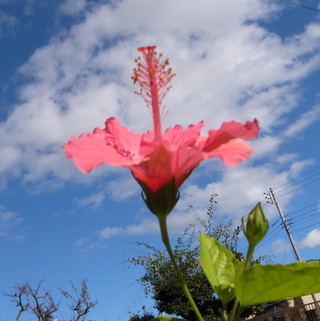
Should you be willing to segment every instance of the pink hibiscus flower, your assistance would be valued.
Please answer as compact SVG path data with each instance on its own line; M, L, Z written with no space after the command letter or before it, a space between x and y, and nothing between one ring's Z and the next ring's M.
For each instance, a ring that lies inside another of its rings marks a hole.
M174 75L168 65L168 60L162 61L161 54L157 54L154 46L137 49L142 53L142 58L136 59L137 67L134 71L133 81L141 86L138 94L142 96L151 110L153 117L154 129L144 133L134 133L119 123L117 119L113 117L106 120L104 129L96 128L93 133L83 134L78 138L73 136L68 143L63 146L66 152L66 157L72 158L75 164L80 171L87 173L104 163L114 166L122 166L129 169L144 191L143 197L151 211L157 215L167 215L175 205L179 196L178 189L194 169L204 160L214 157L218 157L228 166L236 166L240 161L247 160L253 149L243 141L257 137L259 130L258 120L243 124L233 121L223 124L219 130L210 130L207 136L201 136L201 130L204 125L204 121L184 129L179 125L161 132L161 113L160 108L163 98L170 89L169 83Z

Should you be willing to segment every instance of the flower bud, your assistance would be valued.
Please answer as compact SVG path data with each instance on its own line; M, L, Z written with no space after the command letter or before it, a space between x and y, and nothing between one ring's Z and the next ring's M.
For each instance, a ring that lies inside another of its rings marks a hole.
M244 217L242 219L242 227L245 235L251 247L255 247L264 237L267 233L269 226L268 222L264 214L264 212L260 202L251 211L248 215L246 221L246 225Z

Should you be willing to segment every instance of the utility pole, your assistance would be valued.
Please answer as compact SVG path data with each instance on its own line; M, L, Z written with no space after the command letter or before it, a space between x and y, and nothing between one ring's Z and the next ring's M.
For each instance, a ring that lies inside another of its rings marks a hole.
M287 222L280 206L271 187L270 187L268 193L263 193L266 195L267 202L267 203L276 205L278 211L282 221L287 234L296 257L297 261L301 261L301 258L297 249L294 241L290 232L288 223ZM319 303L316 298L315 294L311 294L312 298L314 302L315 306L318 316L320 316L320 310Z
M269 189L269 193L264 193L270 196L270 198L266 197L268 199L267 203L276 205L278 211L282 221L285 229L289 238L291 245L295 254L297 261L301 261L301 258L299 254L293 239L287 222L284 216L281 208L276 198L272 189L272 188Z

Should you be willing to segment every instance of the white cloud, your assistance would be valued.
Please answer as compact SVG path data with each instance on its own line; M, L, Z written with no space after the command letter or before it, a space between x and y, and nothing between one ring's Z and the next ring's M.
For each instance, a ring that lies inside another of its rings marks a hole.
M312 248L317 246L320 245L320 229L316 228L318 229L314 229L308 233L304 239L300 242L302 246L303 247L307 247Z
M76 199L75 202L78 206L79 207L88 207L95 208L100 206L105 199L105 194L102 192L98 192L100 193L96 193L84 198L80 199Z
M61 4L60 7L60 11L65 14L68 15L72 15L70 16L76 15L80 12L84 10L86 6L86 0L67 0Z
M250 144L254 150L254 152L251 157L251 159L259 159L263 158L268 157L277 153L283 141L282 141L280 137L271 136L267 135L265 135L251 142L250 143Z
M250 209L259 201L263 202L265 200L263 193L268 192L269 187L282 185L288 182L288 172L277 173L273 168L265 166L257 167L249 167L241 166L241 168L229 168L223 172L219 181L206 185L204 189L196 185L188 185L183 191L183 197L179 205L179 209L186 208L190 204L198 206L203 208L203 204L208 204L208 198L213 190L218 193L217 202L217 215L227 215L239 219L242 215L247 214ZM272 217L275 213L273 212L267 215ZM284 205L288 199L282 199Z
M317 122L320 118L320 105L316 105L310 110L309 110L303 114L292 124L288 127L284 134L290 137L297 136L297 134L299 134L315 122Z
M108 195L108 197L113 199L119 201L123 200L139 193L140 193L140 188L139 188L137 183L133 178L131 174L127 172L124 172L126 173L121 175L119 172L118 178L113 180L108 183L106 188L106 192Z
M124 229L119 227L106 227L104 228L98 232L99 237L103 239L107 239L116 235L123 234L124 234Z
M0 237L4 237L11 240L19 241L23 239L24 238L24 234L20 232L17 232L17 226L21 224L23 221L23 219L13 212L5 210L5 208L4 207L0 205Z
M3 37L12 36L13 32L14 33L17 26L18 22L17 18L4 12L0 10L0 38Z
M291 162L296 159L297 159L298 155L299 154L293 153L285 153L287 154L282 154L277 156L276 159L277 163L282 164L286 164Z
M290 167L290 178L294 179L299 178L304 169L309 168L307 167L314 164L314 160L310 160L306 159L308 160L298 161L292 162L291 166Z
M273 254L276 255L283 253L289 252L292 251L292 247L290 243L282 239L277 239L279 240L274 241L271 246L272 246L273 250Z
M97 232L98 236L102 239L108 239L115 236L120 235L124 236L125 235L137 235L150 234L159 233L159 227L158 222L155 218L155 217L150 218L142 217L144 218L140 218L138 224L131 224L125 227L106 227Z
M244 0L234 11L234 2L230 0L202 0L196 5L190 0L151 2L147 0L126 0L113 4L97 4L85 12L84 19L63 34L51 39L46 46L37 49L19 71L26 81L19 91L20 102L13 106L11 114L0 125L0 150L4 156L0 166L3 183L11 177L20 177L24 183L39 184L39 191L43 190L48 175L57 182L49 184L58 188L66 181L90 183L115 170L106 166L93 172L87 176L76 172L70 160L65 159L61 147L71 136L90 131L97 126L103 127L106 117L115 116L134 131L146 131L152 123L142 99L132 94L135 88L130 79L137 47L142 45L157 44L164 55L169 57L176 76L173 82L173 87L165 102L170 112L165 121L164 127L180 123L184 126L205 119L206 129L219 127L222 122L234 119L244 121L256 117L260 120L262 135L254 144L256 152L252 157L253 161L265 160L269 156L270 163L262 167L243 167L226 171L220 181L214 185L217 191L224 190L219 197L221 203L226 204L226 212L237 213L235 202L240 208L272 184L287 183L287 172L278 173L274 164L280 156L280 146L305 130L318 115L317 108L306 110L302 117L291 125L286 116L294 111L298 106L301 93L297 88L298 82L318 68L320 41L319 23L311 23L303 32L284 39L260 26L256 19L270 19L279 9L276 5L262 1ZM110 181L108 187L113 199L129 197L135 193L134 185L126 185L124 180ZM84 9L84 1L64 1L61 9L70 14Z
M81 252L85 253L92 252L92 250L99 250L104 248L107 246L104 241L99 239L99 240L92 242L90 239L86 238L81 238L83 239L78 239L75 243L76 246L81 249Z

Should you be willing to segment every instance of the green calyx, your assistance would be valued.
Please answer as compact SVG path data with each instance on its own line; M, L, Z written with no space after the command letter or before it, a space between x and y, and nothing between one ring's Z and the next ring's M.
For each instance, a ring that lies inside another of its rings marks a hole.
M157 216L166 216L172 211L179 199L180 194L178 190L175 185L175 179L174 177L168 182L163 185L155 192L151 190L149 186L142 181L134 177L141 187L143 191L142 193L142 197L147 206L151 212Z

